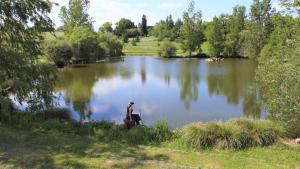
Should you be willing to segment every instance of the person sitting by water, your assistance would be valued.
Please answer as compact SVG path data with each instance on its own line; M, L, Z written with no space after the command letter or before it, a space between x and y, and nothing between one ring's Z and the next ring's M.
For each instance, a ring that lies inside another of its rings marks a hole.
M133 114L133 108L134 102L132 101L130 101L127 107L127 111L126 120L130 120L128 121L136 123L134 124L136 125L140 125L140 121L141 119L139 115L137 114Z

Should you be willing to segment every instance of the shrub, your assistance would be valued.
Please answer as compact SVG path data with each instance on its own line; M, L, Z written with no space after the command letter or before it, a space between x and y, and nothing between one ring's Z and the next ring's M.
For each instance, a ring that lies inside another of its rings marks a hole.
M121 42L120 42L116 36L111 33L100 33L99 37L100 45L105 51L105 55L108 56L114 57L116 56L120 56L124 53L122 53L123 46Z
M261 52L261 57L258 59L259 63L256 73L256 79L262 92L262 96L261 100L262 104L268 111L270 118L283 125L288 131L288 137L300 137L300 68L299 70L300 61L299 57L300 53L300 37L299 24L291 16L287 16L282 24L275 29L271 35L269 40Z
M134 39L133 38L131 42L132 46L136 46L137 44L136 45L136 40Z
M137 36L136 38L136 42L140 42L140 36Z
M53 109L49 109L44 111L40 113L37 114L39 115L37 116L42 117L43 120L55 119L57 120L70 121L71 119L71 113L69 109L63 108L51 108Z
M196 123L188 125L183 129L181 138L184 143L189 145L195 148L207 148L216 147L222 149L240 149L249 147L254 146L265 146L272 145L283 133L283 129L279 126L272 122L267 120L254 120L243 119L239 120L232 120L228 122L224 123L209 123L205 124L201 123Z
M71 44L70 46L67 42L59 41L55 41L57 42L52 42L48 44L47 48L47 52L49 56L54 62L58 67L62 67L70 62L71 59L73 54Z
M64 38L72 44L73 50L73 59L75 62L79 60L83 60L87 62L93 62L99 59L104 56L103 49L100 47L97 33L96 33L88 27L77 26L72 28L67 31Z
M176 50L177 50L175 45L172 42L168 41L164 41L160 46L160 48L158 54L160 56L167 57L176 56Z
M154 132L155 141L159 142L163 142L171 139L171 138L173 134L169 127L168 128L168 124L165 122L158 122L158 124L157 122L153 128Z

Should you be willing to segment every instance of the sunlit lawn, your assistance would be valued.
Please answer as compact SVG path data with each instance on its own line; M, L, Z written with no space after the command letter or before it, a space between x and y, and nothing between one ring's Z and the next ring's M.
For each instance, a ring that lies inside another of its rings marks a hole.
M126 55L127 56L157 56L158 54L159 48L159 44L163 43L161 42L160 42L154 37L141 37L139 42L136 43L136 47L131 44L131 40L133 39L129 39L129 42L124 44L124 48L123 51ZM176 54L180 56L185 55L180 48L180 44L175 42L174 43L178 49Z
M86 136L63 135L56 133L42 133L39 131L24 131L0 127L0 168L93 168L184 168L251 168L255 169L260 168L300 168L300 148L291 148L281 145L277 145L265 148L254 148L241 151L209 150L194 151L185 149L174 148L174 144L166 143L160 146L152 146L148 145L140 146L130 146L113 142L108 143L100 142L94 138Z

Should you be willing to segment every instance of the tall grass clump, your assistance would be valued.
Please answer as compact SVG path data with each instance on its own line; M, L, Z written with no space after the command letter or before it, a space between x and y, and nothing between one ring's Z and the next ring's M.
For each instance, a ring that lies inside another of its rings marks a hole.
M282 128L274 123L268 120L261 120L239 119L235 119L224 123L217 122L213 123L196 123L188 125L182 129L182 133L181 138L184 143L192 147L197 148L212 148L214 147L222 149L241 149L250 147L255 146L266 146L271 145L276 142L278 138L282 136L283 132Z

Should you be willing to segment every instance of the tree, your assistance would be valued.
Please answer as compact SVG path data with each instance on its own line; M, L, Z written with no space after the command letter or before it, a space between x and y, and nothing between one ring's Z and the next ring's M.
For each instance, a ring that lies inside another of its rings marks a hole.
M47 47L47 54L49 55L50 59L54 61L54 62L58 67L62 67L70 62L73 55L71 46L67 43L63 41L62 41L54 40L56 41L51 41Z
M170 16L167 16L166 21L167 29L171 30L172 29L174 28L174 22L172 18L172 15L168 15Z
M116 23L116 27L114 32L117 36L121 36L125 34L127 30L132 28L136 28L134 23L131 20L123 18L121 19L120 20L120 21Z
M146 15L143 15L142 17L141 30L141 34L142 36L146 36L147 38L148 33L147 24L147 20Z
M110 22L106 22L99 28L99 32L104 33L113 32L112 23Z
M300 15L300 7L299 9L300 5L300 1L298 0L280 0L281 5L285 7L289 10L296 11L298 12L298 15Z
M175 22L174 26L173 30L174 28L174 31L176 38L180 37L180 31L182 24L183 26L183 21L182 23L181 19L179 19Z
M257 82L262 91L262 103L269 113L270 118L285 126L288 131L288 135L294 137L300 137L300 89L300 62L299 58L300 52L300 33L299 28L300 24L299 21L295 20L290 16L277 16L277 26L271 35L269 40L261 52L261 56L258 60L259 64L256 75Z
M116 36L111 33L100 33L99 35L99 39L100 45L103 49L104 48L106 56L111 57L121 56L123 54L122 52L123 46L121 42L120 42Z
M271 4L271 0L254 0L254 2L251 7L250 20L246 25L246 28L243 33L244 42L243 46L244 50L242 54L246 56L254 58L254 57L258 57L264 45L266 44L269 37L273 30L273 26L271 24L271 17L273 12L272 9Z
M183 13L183 24L181 28L181 36L182 38L181 43L183 51L188 51L190 57L192 54L192 52L198 49L200 52L201 48L201 43L202 45L204 37L203 35L202 28L201 11L195 12L194 11L194 1L190 2L188 11Z
M72 60L76 62L78 61L93 62L100 59L102 57L104 57L104 53L102 48L99 45L98 37L97 33L93 32L89 27L80 27L76 26L71 29L65 35L66 41L69 41L70 45L71 43L73 47L73 56Z
M244 30L245 26L245 17L246 19L245 12L246 10L244 6L235 6L233 10L233 14L229 16L228 20L228 24L227 29L228 29L228 33L225 38L224 50L224 54L227 56L236 56L240 55L240 52L242 47L242 43L241 32Z
M164 41L160 46L160 48L158 54L159 56L168 57L176 56L177 47L176 49L176 47L172 42L168 41Z
M38 56L42 55L41 42L43 39L41 32L54 31L53 22L49 19L48 15L51 9L50 1L36 0L34 1L0 1L0 72L0 120L9 121L12 111L12 95L19 102L27 102L30 110L35 111L51 106L52 100L52 91L55 80L55 69L51 66L38 63Z
M220 17L214 17L212 22L208 25L206 32L206 35L207 41L209 44L209 50L211 55L216 56L220 56L223 54L225 41L224 30L224 26L222 22L222 18Z
M59 15L61 19L64 24L65 28L77 26L86 26L92 29L92 19L87 12L89 7L90 1L91 0L69 0L69 8L68 8L65 6L61 7L60 15Z

